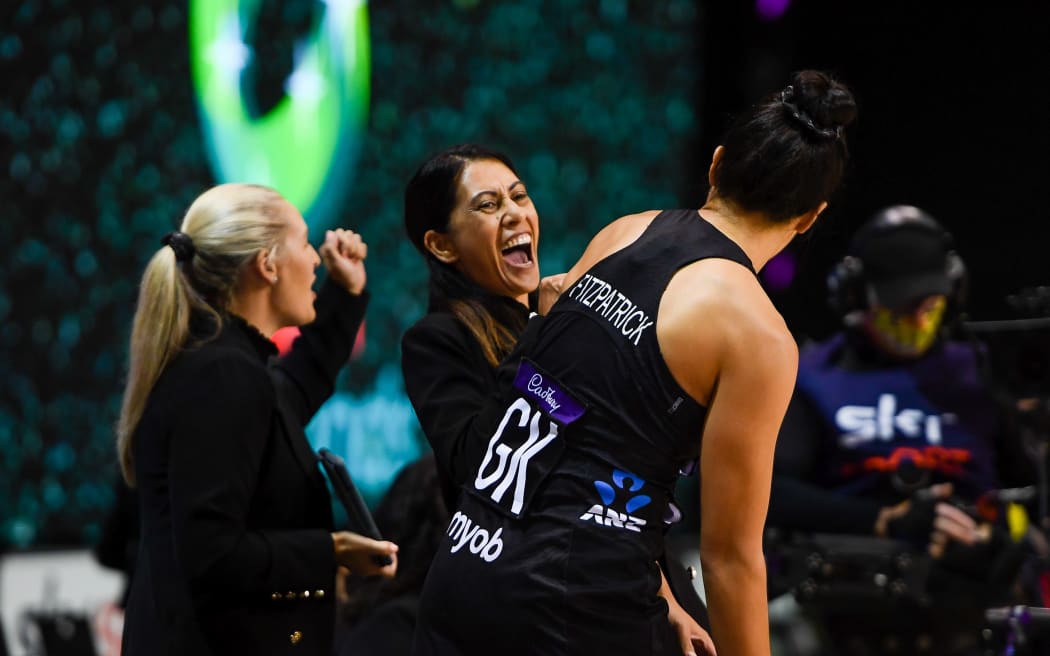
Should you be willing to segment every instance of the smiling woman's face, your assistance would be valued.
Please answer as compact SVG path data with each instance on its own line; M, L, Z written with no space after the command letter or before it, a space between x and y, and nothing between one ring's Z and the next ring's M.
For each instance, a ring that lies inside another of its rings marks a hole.
M523 182L503 163L493 160L477 160L467 164L462 172L455 206L451 213L447 235L454 259L452 263L463 275L491 293L523 300L526 295L538 287L539 279L537 252L539 221L536 210Z

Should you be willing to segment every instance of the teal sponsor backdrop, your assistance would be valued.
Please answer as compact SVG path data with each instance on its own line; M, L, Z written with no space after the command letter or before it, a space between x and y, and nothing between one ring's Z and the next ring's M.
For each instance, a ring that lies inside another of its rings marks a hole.
M373 300L367 319L365 346L307 431L314 443L344 455L365 496L374 503L399 468L426 448L403 390L399 365L399 335L425 311L425 267L402 233L402 188L423 158L454 143L479 140L511 155L541 212L541 270L556 274L573 262L597 227L622 214L658 207L698 204L707 160L697 155L703 16L693 2L561 1L330 2L263 0L246 9L238 33L244 49L212 48L206 62L245 58L232 83L238 84L246 121L264 121L294 94L318 89L288 81L302 61L302 46L334 10L365 15L367 70L365 103L348 96L332 111L352 117L316 153L285 133L273 138L304 171L332 156L317 194L300 196L315 239L329 226L345 225L361 232L369 243L368 273ZM220 180L261 174L220 164L238 152L217 150L237 141L210 117L198 94L191 62L191 8L188 3L27 0L4 7L0 26L0 268L0 546L92 543L110 503L116 473L113 426L119 409L129 327L141 268L198 193Z

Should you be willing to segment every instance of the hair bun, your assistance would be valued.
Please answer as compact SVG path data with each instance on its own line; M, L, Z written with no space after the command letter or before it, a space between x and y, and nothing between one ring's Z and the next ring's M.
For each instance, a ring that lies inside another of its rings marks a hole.
M792 75L790 101L784 100L789 110L797 108L798 118L803 124L811 123L819 136L831 136L831 131L836 136L840 135L842 130L853 122L857 115L857 107L853 95L846 87L823 72L812 70L805 70Z

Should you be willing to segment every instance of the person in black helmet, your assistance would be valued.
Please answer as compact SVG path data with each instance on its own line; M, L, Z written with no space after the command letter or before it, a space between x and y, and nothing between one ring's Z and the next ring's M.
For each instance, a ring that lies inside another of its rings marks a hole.
M874 619L847 603L825 614L836 648L852 654L884 653L890 639L901 653L954 653L947 642L958 642L959 613L991 605L1002 581L989 581L996 557L1016 557L985 503L978 509L1002 487L1028 484L1030 467L1002 420L1002 412L979 374L977 355L969 343L948 339L948 329L964 301L967 273L947 231L928 214L916 207L900 205L881 210L857 231L848 254L829 274L829 302L842 318L844 328L825 342L810 345L801 351L797 384L778 439L768 523L770 527L820 533L841 533L904 540L936 561L929 589L941 608L952 607L951 616L940 616L900 603L890 618ZM975 617L972 638L961 642L974 645L980 620Z

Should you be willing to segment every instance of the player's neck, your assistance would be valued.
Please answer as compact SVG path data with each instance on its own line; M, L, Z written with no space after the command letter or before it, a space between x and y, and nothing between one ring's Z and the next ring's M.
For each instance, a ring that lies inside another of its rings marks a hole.
M700 211L700 215L740 247L749 258L755 270L759 271L766 263L787 246L796 234L793 221L772 224L762 213L746 212L732 206L716 196L711 195Z

